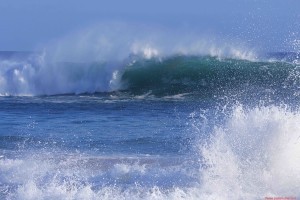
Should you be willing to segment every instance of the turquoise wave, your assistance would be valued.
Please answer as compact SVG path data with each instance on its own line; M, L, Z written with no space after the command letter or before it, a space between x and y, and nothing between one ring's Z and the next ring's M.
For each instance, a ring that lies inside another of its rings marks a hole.
M223 94L229 91L232 93L245 93L261 91L274 91L277 93L296 92L300 86L299 78L298 74L300 71L295 63L276 61L272 62L268 61L253 61L230 59L220 59L215 57L183 56L176 56L162 60L155 59L147 60L137 60L134 64L127 66L122 76L122 84L126 86L126 90L134 94L140 94L151 91L152 94L160 96L169 95L173 95L183 93L189 93L209 96L214 95Z
M133 55L122 61L84 62L80 63L76 62L46 62L40 54L34 55L32 53L28 55L19 55L19 59L6 54L0 58L0 95L5 96L27 96L77 94L101 94L106 95L110 93L121 95L125 94L136 95L152 94L158 97L171 95L186 94L202 98L207 97L230 95L241 95L245 97L251 97L258 93L264 96L271 93L277 97L288 97L298 96L300 85L300 74L299 63L297 59L299 55L289 54L272 54L266 59L258 59L255 61L244 60L232 58L223 58L208 56L186 56L176 55L160 58L161 57L146 58Z

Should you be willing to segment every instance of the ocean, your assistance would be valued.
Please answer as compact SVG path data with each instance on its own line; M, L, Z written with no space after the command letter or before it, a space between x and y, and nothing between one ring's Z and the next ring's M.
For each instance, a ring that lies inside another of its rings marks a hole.
M68 57L57 59L49 58L47 52L0 52L0 199L210 199L260 199L280 197L300 198L300 71L299 52L286 52L264 53L255 56L238 52L223 55L217 54L173 53L161 56L158 51L147 47L141 52L131 52L123 59L83 59L79 60Z

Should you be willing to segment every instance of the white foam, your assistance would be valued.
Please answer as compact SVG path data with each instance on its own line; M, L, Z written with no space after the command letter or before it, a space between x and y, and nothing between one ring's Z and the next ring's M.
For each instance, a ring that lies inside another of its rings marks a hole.
M139 163L138 158L102 158L86 158L74 155L55 159L46 155L40 155L36 154L35 156L21 159L2 159L0 163L1 180L2 184L13 184L18 187L15 189L10 189L0 190L0 194L9 199L99 199L139 199L143 198L148 199L169 199L168 195L175 196L172 188L167 194L164 189L154 186L148 187L140 185L140 183L132 184L128 187L123 188L122 184L133 180L137 176L148 176L153 177L152 173L159 173L158 169L149 168L149 161L146 157L145 163ZM110 180L110 177L116 181L108 186L102 186L99 188L93 188L93 184L88 181L99 175L104 174L103 179ZM110 167L100 166L97 160L104 165L110 165ZM91 167L87 161L91 159L91 163L96 165ZM163 171L162 174L167 173L172 171Z

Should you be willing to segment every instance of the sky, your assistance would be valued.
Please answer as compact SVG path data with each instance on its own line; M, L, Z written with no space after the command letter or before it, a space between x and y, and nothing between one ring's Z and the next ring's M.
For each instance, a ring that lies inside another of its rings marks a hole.
M0 0L0 51L19 51L34 50L58 38L64 37L68 34L95 26L99 23L110 21L120 21L126 23L141 24L147 26L166 27L175 32L183 29L201 34L210 34L225 38L236 39L242 41L249 46L265 49L268 51L289 51L293 50L292 41L300 39L300 0L154 0L150 1L136 0L52 0Z

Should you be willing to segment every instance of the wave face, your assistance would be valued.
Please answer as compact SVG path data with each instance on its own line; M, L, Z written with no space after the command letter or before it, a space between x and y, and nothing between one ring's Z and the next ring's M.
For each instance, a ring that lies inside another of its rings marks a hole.
M129 56L126 60L115 62L69 62L71 61L49 62L45 61L45 55L41 54L30 54L21 58L11 57L1 58L0 67L0 94L12 96L37 95L77 94L88 93L97 93L118 92L119 95L123 94L138 95L149 94L160 97L169 95L190 94L199 97L210 97L227 94L248 96L251 95L257 95L264 96L269 95L285 97L289 94L288 96L298 96L299 81L299 68L297 62L291 59L291 54L285 55L280 54L272 54L272 59L262 59L255 61L244 60L233 58L223 58L208 56L199 56L175 55L161 58L159 57L147 58L136 55ZM279 59L274 61L274 55Z
M283 90L291 92L296 92L298 88L297 83L297 77L291 77L297 73L297 66L293 64L282 62L274 62L252 61L232 59L219 59L215 57L201 56L176 56L160 61L156 60L138 61L126 69L122 76L122 81L126 83L127 88L130 92L139 93L144 93L151 90L153 94L162 96L167 95L171 95L183 93L191 93L195 96L206 96L210 97L214 95L223 95L227 92L237 94L240 92L250 94L259 92L264 93L272 91L278 95L284 92Z

